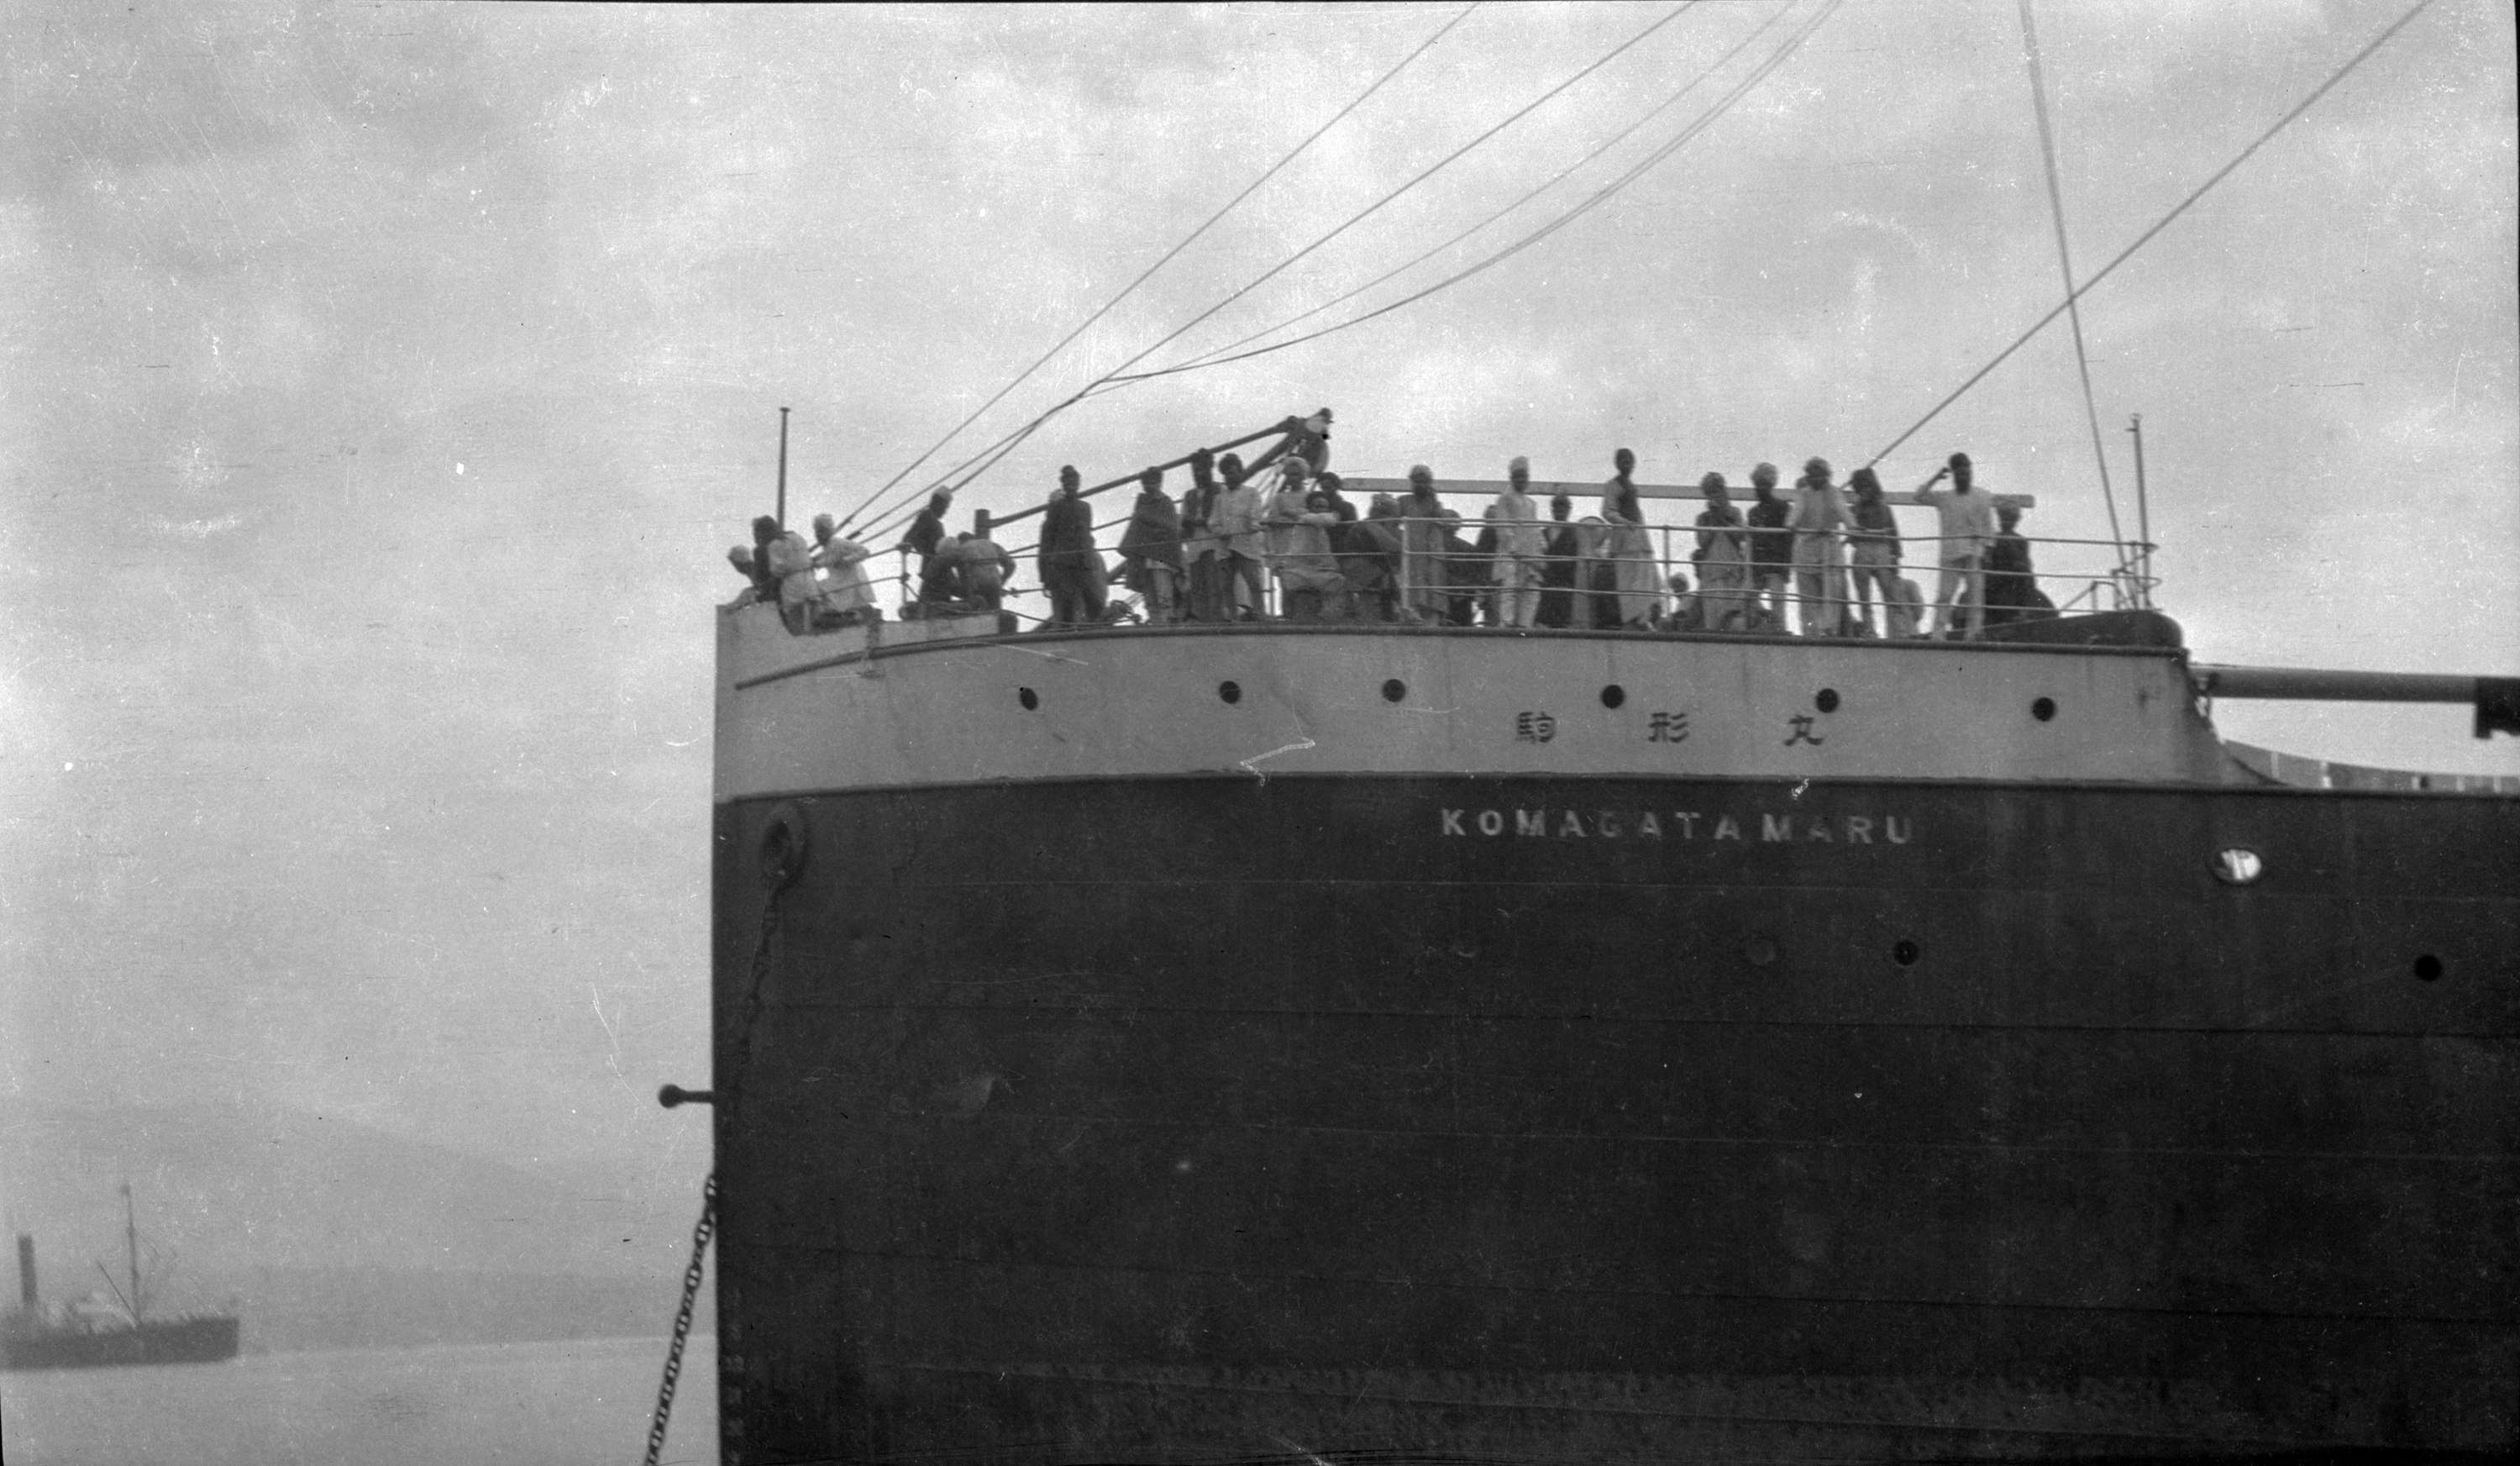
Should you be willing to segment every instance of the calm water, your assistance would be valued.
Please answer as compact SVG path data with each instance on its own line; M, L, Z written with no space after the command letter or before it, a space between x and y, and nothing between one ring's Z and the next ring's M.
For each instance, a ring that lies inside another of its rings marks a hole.
M224 1364L0 1374L0 1443L11 1466L445 1466L449 1463L529 1463L539 1466L636 1466L642 1457L665 1348L660 1338L254 1354ZM691 1340L664 1460L685 1463L716 1463L713 1339Z

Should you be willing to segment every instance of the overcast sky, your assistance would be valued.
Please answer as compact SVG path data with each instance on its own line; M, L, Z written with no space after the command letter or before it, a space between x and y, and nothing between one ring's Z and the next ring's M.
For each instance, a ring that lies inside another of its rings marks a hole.
M704 1083L712 607L737 587L720 556L771 499L780 405L792 406L791 514L852 508L1460 11L1408 5L1131 10L18 3L8 25L0 163L0 1062L16 1094L72 1104L234 1099L354 1118L517 1161L569 1155L686 1182L705 1166L704 1120L653 1107L657 1082ZM2016 5L2009 0L1853 0L1693 141L1591 214L1502 265L1402 311L1306 346L1096 397L1051 422L964 496L962 508L1036 503L1067 461L1102 480L1328 403L1340 470L1494 478L1519 452L1542 479L1598 481L1626 444L1651 482L1875 455L2062 297ZM2142 413L2163 599L2203 661L2520 674L2520 303L2515 302L2514 30L2502 0L2441 0L2084 301L2092 383L2126 530L2135 529L2127 417ZM2402 3L2050 3L2040 32L2076 264L2096 270L2400 16ZM1664 6L1480 8L939 457L946 466L1079 389L1652 23ZM1627 126L1773 19L1740 58L1585 171L1406 280L1423 283L1556 215L1695 119L1820 2L1694 5L1606 67L1148 360L1166 364L1302 312L1487 215ZM2033 534L2109 535L2069 334L2061 321L1882 463L1898 488L1964 446L1992 487L2037 494ZM2520 742L2472 743L2464 712L2257 707L2224 709L2231 735L2304 754L2405 766L2520 772Z

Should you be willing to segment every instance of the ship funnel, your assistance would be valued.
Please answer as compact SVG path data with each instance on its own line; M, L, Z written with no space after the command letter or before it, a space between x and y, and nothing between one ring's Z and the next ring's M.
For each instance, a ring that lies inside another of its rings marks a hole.
M22 1307L29 1311L35 1310L38 1303L37 1280L33 1238L31 1234L22 1233L17 1238L18 1258Z

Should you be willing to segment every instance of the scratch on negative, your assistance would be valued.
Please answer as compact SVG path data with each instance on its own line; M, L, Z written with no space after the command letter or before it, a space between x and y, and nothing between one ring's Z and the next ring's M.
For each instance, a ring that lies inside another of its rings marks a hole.
M1078 659L1073 659L1034 648L1013 645L1006 643L996 643L998 649L1024 653L1048 660L1078 665L1089 665L1089 664Z
M620 1054L617 1032L604 1012L600 990L591 981L589 985L591 1004L599 1023L607 1034L610 1049L607 1062L618 1081L627 1087L626 1076L622 1073L619 1062Z
M1294 742L1237 762L1265 783L1266 773L1255 766L1261 761L1294 752L1311 750L1318 746L1316 741L1307 736Z
M1811 781L1807 777L1798 782L1789 792L1789 799L1798 800L1807 791Z

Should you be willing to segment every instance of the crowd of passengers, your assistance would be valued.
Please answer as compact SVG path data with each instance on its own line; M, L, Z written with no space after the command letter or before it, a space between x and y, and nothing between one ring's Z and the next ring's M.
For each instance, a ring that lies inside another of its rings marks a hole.
M1964 452L1901 500L1938 510L1938 535L1922 548L1938 574L1930 626L1920 586L1904 573L1902 536L1876 475L1858 468L1841 490L1826 459L1809 459L1789 494L1779 495L1774 465L1753 468L1746 512L1720 472L1704 475L1689 570L1665 574L1638 501L1633 452L1619 448L1596 514L1574 520L1569 495L1554 494L1543 519L1524 457L1508 464L1507 488L1487 507L1475 532L1437 497L1430 469L1413 466L1407 495L1374 494L1361 515L1328 465L1327 411L1248 465L1234 453L1192 455L1190 487L1177 503L1165 490L1163 470L1148 468L1117 546L1121 583L1140 598L1137 608L1110 599L1111 577L1073 466L1044 508L1038 547L1040 580L1052 603L1047 627L1096 626L1138 615L1153 624L1270 619L1265 585L1275 576L1279 619L1845 636L1975 638L1985 626L2057 614L2036 583L2017 509L1977 487ZM792 630L823 629L880 618L863 567L869 548L834 535L831 516L817 517L812 545L766 517L754 522L755 546L730 552L761 600L777 600ZM999 612L1016 572L1014 557L985 534L946 530L950 493L934 494L898 547L918 560L917 591L908 616Z

